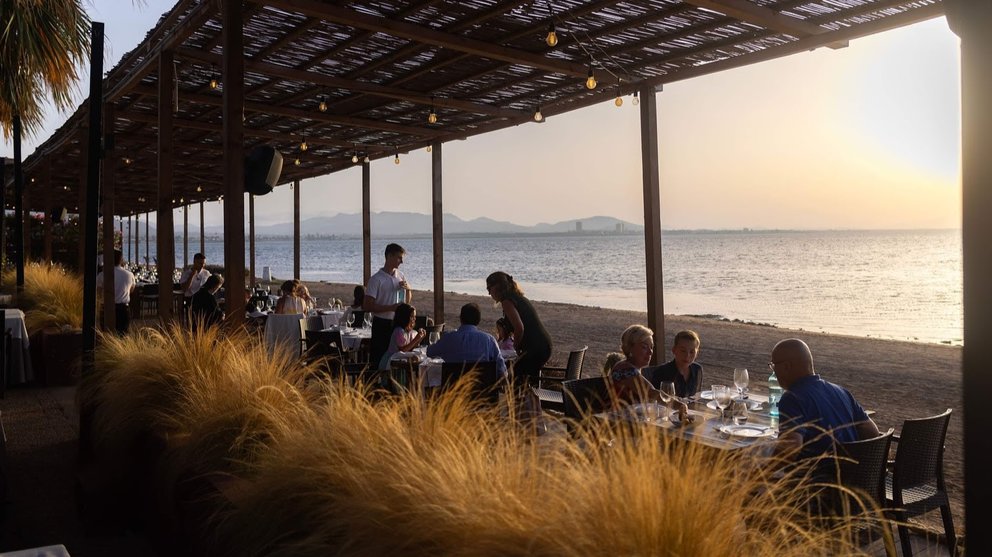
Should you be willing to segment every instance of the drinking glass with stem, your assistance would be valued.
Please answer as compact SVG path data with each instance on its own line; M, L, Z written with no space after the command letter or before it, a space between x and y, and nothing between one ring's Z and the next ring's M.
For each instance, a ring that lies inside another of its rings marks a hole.
M676 398L674 381L662 381L660 385L660 391L669 397L668 401L666 403L666 413L669 417L674 410L672 402Z
M731 395L727 386L725 385L712 385L713 398L721 412L721 418L724 419L724 415L726 408L731 404Z
M440 334L436 331L433 331L429 333L428 339L428 343L429 345L433 345L438 342L440 338Z
M371 328L372 322L372 315L370 312L366 312L364 316L364 328L369 329L367 328Z
M734 368L734 382L739 394L739 398L743 400L747 398L746 393L749 382L749 376L747 368Z

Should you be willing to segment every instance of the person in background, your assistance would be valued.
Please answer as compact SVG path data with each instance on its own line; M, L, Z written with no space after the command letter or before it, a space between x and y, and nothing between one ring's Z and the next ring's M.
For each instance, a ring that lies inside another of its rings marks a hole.
M461 325L456 331L445 334L434 344L427 348L427 356L441 358L447 362L483 362L496 361L498 369L501 375L506 373L506 364L500 353L500 349L492 335L478 329L481 319L481 311L478 305L474 303L469 303L462 306L459 317Z
M114 249L114 290L115 312L115 328L118 334L124 335L129 331L130 319L129 305L131 296L134 291L136 284L134 274L124 268L122 251ZM102 270L96 277L97 286L103 286L103 275Z
M370 347L370 362L379 362L389 347L393 325L394 313L401 303L409 304L412 300L412 293L404 275L398 268L403 262L405 251L399 244L391 243L386 246L384 254L385 258L384 266L371 277L365 290L363 310L373 313Z
M502 308L504 316L512 326L513 345L518 353L514 366L515 381L527 380L536 387L540 374L540 370L550 358L552 349L552 341L532 305L518 285L509 274L501 271L490 273L486 280L488 293Z
M496 339L500 350L514 350L513 337L513 328L509 321L506 317L501 317L496 322L495 328L496 332Z
M224 314L220 309L215 295L222 285L224 280L222 276L217 274L212 274L192 298L190 311L192 327L195 330L202 325L204 329L220 322L224 319Z
M641 373L641 369L650 363L654 347L653 332L645 326L635 324L628 327L621 336L621 349L625 358L613 367L609 376L619 401L632 402L645 402L654 401L667 403L678 411L680 421L685 421L688 410L687 405L675 397L671 397L654 388L651 384Z
M625 359L624 353L619 352L611 352L606 355L602 370L604 376L609 376L616 365L620 362Z
M306 303L298 294L299 282L295 280L286 280L280 288L281 296L277 301L275 306L274 313L279 314L302 314L306 312Z
M360 285L356 285L354 288L353 295L354 296L353 301L350 305L350 309L355 310L361 310L363 306L365 297L365 290L364 286Z
M394 353L411 351L418 346L426 335L424 328L414 332L416 316L416 311L414 307L405 303L400 303L395 310L392 322L393 330L389 337L389 344L386 351L380 358L379 365L380 370L389 369L389 361Z
M202 253L196 253L193 258L193 262L192 266L184 270L180 279L180 288L183 292L185 308L189 308L192 296L200 289L210 275L210 272L205 268L206 258Z
M811 351L804 341L792 338L779 341L772 350L770 366L774 371L784 392L778 406L780 417L780 432L777 444L777 452L795 454L801 459L810 459L834 453L837 444L873 438L880 434L877 426L850 392L835 384L825 381L815 372Z
M303 300L305 307L304 313L306 313L317 308L315 299L311 296L307 285L298 280L294 279L294 283L296 284L296 293L299 298Z
M661 382L669 381L674 383L677 397L691 397L701 390L702 373L703 367L695 362L700 346L700 338L696 332L689 330L683 330L675 334L672 348L673 360L659 366L642 369L643 374L651 383L654 388L660 388Z

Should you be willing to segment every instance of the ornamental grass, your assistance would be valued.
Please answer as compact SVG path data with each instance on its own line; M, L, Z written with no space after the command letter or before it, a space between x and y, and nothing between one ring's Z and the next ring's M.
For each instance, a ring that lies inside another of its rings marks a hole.
M823 523L805 512L810 494L793 473L769 475L776 462L751 453L722 451L657 435L657 431L591 419L572 436L538 436L505 411L477 404L463 386L438 396L382 396L326 378L282 352L270 357L263 346L243 335L222 335L215 329L195 335L175 325L163 332L143 330L126 337L104 337L98 352L98 372L84 383L80 398L92 411L92 448L129 469L136 440L152 432L164 440L154 466L143 469L160 513L184 512L176 487L189 478L226 478L226 485L211 492L207 512L197 515L196 548L208 555L275 556L420 554L441 555L816 555L859 554L854 528L864 516ZM181 517L166 517L165 524L190 523Z
M30 334L49 328L65 328L78 329L82 327L83 287L82 278L57 264L31 262L24 266L24 289L18 296L18 304L25 310L25 326ZM14 269L4 270L3 281L6 289L11 289L16 280Z

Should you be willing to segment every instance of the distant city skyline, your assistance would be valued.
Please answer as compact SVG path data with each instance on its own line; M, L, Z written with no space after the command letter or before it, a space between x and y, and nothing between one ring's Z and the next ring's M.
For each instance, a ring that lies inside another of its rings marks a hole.
M893 229L961 227L959 44L942 17L915 25L852 41L847 49L823 49L671 84L658 94L662 228L667 229ZM543 125L529 124L444 144L444 210L467 220L483 217L524 225L571 220L587 215L608 215L642 225L639 111L628 102L619 108L606 102L549 119ZM422 150L401 156L402 165L387 159L372 163L372 210L430 213L430 156ZM86 7L93 20L105 22L108 45L104 66L111 68L145 36L161 15L173 6L173 0L147 0L139 5L114 0L91 0ZM358 167L302 182L302 219L361 211L361 173ZM260 226L292 219L292 190L283 186L256 201L256 221ZM66 120L67 115L50 110L42 133L23 142L26 156ZM207 225L222 222L221 204L205 204ZM5 140L0 155L12 156L11 143ZM198 226L199 210L190 211L191 226ZM77 99L87 87L80 83Z

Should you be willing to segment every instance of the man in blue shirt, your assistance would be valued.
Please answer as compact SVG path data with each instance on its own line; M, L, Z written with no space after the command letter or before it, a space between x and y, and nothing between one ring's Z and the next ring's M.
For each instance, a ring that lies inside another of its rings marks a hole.
M810 458L833 453L835 444L876 437L880 434L876 425L849 391L835 384L823 380L814 370L812 355L808 345L800 339L787 339L777 343L772 352L772 366L782 387L785 391L778 404L781 422L779 442L779 451L798 450L799 458Z
M488 333L479 330L478 326L481 321L481 312L479 306L474 303L467 303L461 309L459 318L461 325L456 331L443 335L437 343L428 347L427 356L441 358L448 362L473 362L496 361L498 369L501 375L506 373L506 366L494 337Z

